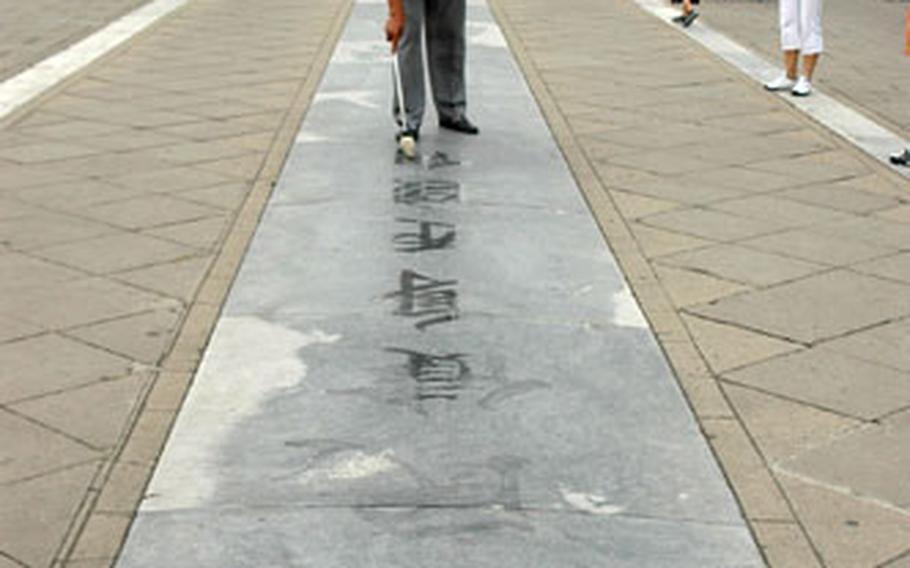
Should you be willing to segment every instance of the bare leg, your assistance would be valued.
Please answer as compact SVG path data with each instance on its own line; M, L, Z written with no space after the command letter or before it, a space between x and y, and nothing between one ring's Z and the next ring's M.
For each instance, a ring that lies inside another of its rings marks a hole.
M693 6L691 0L683 0L683 4L682 8L683 14L687 15L693 11Z
M796 80L798 74L799 50L786 50L783 52L784 56L784 62L787 76L789 79Z
M805 75L807 79L811 82L813 75L819 59L821 54L808 54L803 56L803 70Z

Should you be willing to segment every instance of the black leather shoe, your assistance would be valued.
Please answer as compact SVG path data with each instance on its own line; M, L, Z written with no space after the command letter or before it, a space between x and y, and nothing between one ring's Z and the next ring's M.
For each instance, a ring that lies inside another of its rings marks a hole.
M899 153L893 154L889 156L890 163L894 165L906 166L910 166L910 148Z
M466 116L462 115L455 118L440 118L439 127L466 134L475 135L479 133L479 130Z

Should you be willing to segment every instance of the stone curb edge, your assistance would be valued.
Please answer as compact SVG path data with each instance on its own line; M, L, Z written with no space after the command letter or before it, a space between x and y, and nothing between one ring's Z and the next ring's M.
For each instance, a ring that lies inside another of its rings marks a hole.
M93 561L92 566L114 566L183 401L188 391L235 277L300 127L314 97L353 7L355 0L343 0L314 59L273 141L246 199L229 230L216 258L200 286L168 354L163 359L141 399L117 450L101 467L93 487L72 524L54 563L54 567L68 566L74 561ZM81 76L85 71L63 82L16 113L18 117ZM90 68L125 49L158 26L160 21L93 64Z

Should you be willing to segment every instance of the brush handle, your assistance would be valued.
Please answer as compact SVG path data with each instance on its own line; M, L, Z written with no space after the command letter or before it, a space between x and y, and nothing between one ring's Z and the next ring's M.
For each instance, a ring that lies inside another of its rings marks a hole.
M392 55L392 61L393 73L395 81L395 86L399 104L398 107L399 118L402 128L407 129L406 110L406 106L403 87L397 53Z

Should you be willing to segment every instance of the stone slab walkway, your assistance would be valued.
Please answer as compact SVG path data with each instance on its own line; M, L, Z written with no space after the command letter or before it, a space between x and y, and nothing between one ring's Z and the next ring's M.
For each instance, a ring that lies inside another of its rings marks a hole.
M304 3L274 0L255 3L226 0L192 3L11 119L0 130L0 506L0 566L97 566L111 563L138 500L252 229L334 43L337 24L346 14L344 1L324 0Z
M420 160L402 160L392 139L390 63L386 46L375 30L387 7L373 2L358 3L251 245L117 566L121 568L306 566L353 567L579 566L708 568L764 566L745 523L670 372L485 5L478 3L468 9L468 41L471 52L472 117L483 126L479 138L438 131L429 116L420 136Z
M746 512L771 567L903 567L910 561L910 520L907 487L910 392L910 322L910 212L908 184L774 98L669 27L625 1L572 0L555 13L550 3L526 0L494 0L494 6L546 116L667 354Z

